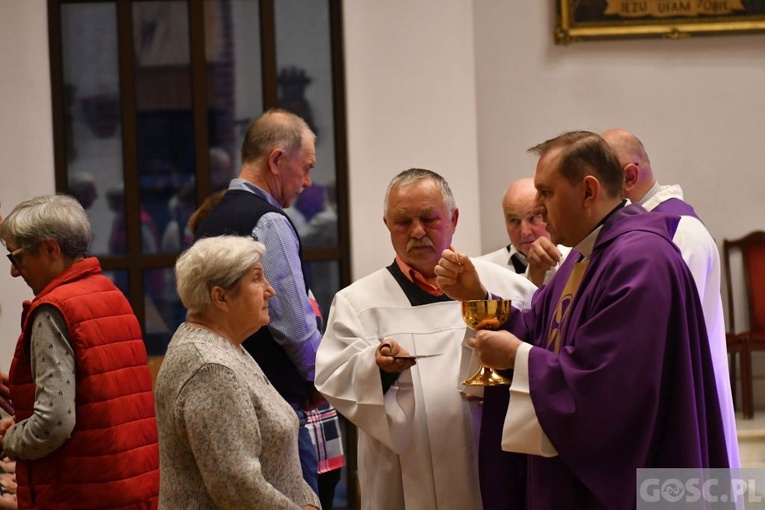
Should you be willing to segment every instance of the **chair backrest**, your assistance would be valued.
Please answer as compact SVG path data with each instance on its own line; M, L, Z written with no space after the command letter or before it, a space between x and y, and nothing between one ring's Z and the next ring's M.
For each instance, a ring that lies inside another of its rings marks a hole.
M733 305L734 301L733 296L734 292L731 278L730 261L730 253L735 250L740 251L743 265L743 273L748 306L749 320L748 331L756 331L765 332L765 231L754 231L739 239L723 241L723 264L728 287L727 299L728 305L729 333L737 333L735 326L735 315Z

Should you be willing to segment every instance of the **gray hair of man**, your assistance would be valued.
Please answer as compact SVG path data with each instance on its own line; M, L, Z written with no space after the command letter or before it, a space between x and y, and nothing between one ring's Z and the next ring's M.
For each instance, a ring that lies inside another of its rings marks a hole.
M74 260L86 257L92 238L91 228L85 211L78 201L70 196L61 194L39 196L19 203L4 220L0 228L0 240L5 246L7 239L12 239L21 247L33 254L37 254L41 241L52 240L58 244L63 255Z
M447 182L442 176L435 172L430 170L418 168L411 168L401 172L391 180L385 194L383 207L384 215L387 216L388 210L389 197L391 192L394 188L414 184L424 180L432 180L440 191L445 205L449 214L453 212L456 206L455 200L451 190Z
M268 110L264 113L248 127L241 149L242 164L252 163L268 156L274 149L279 148L283 149L289 157L294 157L302 147L304 139L311 137L315 144L316 136L305 121L300 117L288 111L274 108Z
M175 268L178 295L186 308L188 317L204 312L212 303L209 292L216 286L235 292L242 279L265 254L265 246L251 237L226 235L215 237L202 238L181 254L176 263Z

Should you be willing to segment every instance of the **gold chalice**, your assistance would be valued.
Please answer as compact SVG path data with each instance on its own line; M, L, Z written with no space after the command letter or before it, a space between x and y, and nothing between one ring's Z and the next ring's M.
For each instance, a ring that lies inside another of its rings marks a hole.
M497 330L509 319L511 308L511 300L471 300L462 302L462 319L472 330L479 330L484 329ZM491 368L483 366L473 375L461 383L467 386L487 386L510 385L511 381Z

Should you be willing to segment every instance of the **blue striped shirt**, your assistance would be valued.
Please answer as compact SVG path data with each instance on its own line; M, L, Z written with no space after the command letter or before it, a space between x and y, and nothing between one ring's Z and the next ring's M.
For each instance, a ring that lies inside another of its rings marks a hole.
M268 327L274 339L284 350L301 375L307 380L314 381L315 358L321 335L318 329L315 315L306 293L301 261L299 255L299 241L297 233L285 216L277 213L268 213L262 216L252 231L252 235L266 246L266 254L262 262L266 277L275 291L275 296L268 300L270 320ZM232 179L229 190L245 190L263 197L272 205L281 209L280 205L268 192L243 179Z

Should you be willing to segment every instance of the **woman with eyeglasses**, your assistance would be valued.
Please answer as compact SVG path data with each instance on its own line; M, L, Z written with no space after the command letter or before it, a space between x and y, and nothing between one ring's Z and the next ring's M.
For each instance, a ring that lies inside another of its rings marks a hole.
M0 435L5 452L16 462L18 508L97 508L152 509L158 506L159 478L159 456L151 378L139 323L124 295L102 274L98 259L86 255L92 235L85 211L75 199L64 195L45 195L20 203L0 226L0 241L7 247L12 277L22 277L34 292L34 300L24 303L21 332L10 369L9 390L15 416L0 424Z

